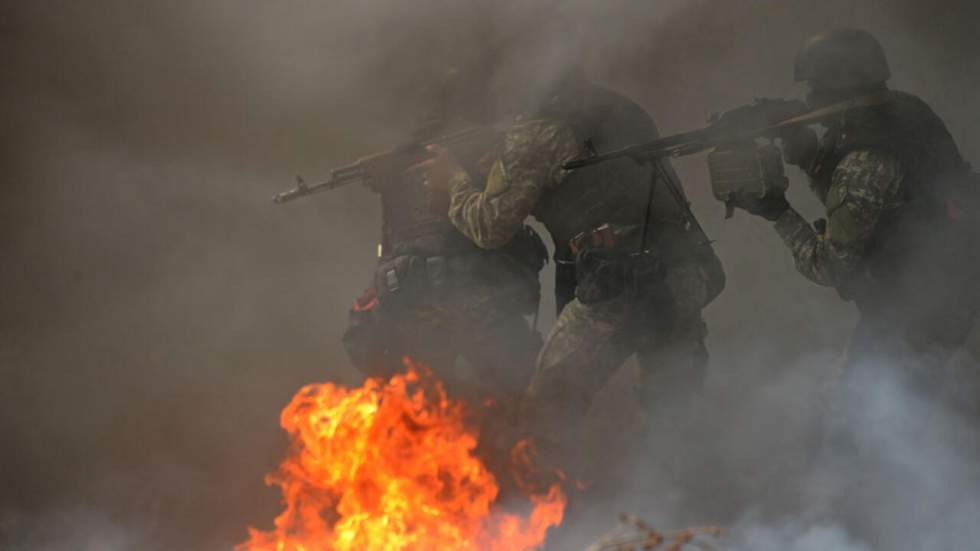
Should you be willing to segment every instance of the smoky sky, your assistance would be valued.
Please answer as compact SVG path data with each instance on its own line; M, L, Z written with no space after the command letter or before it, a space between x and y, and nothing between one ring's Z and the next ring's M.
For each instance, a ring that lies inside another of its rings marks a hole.
M709 114L765 96L800 96L791 74L793 54L807 35L833 26L858 26L878 34L891 59L894 87L919 94L944 118L968 161L980 162L980 41L975 28L980 10L973 1L709 0L531 2L423 0L142 2L8 2L0 9L1 103L3 182L0 188L0 489L0 547L15 549L221 549L243 539L246 524L268 525L278 508L277 494L261 484L285 448L277 413L301 385L327 379L350 384L360 380L338 344L350 303L369 281L380 231L378 199L357 186L281 207L268 201L300 172L313 180L338 164L406 139L419 116L420 90L449 65L479 66L489 73L502 114L520 97L570 65L580 65L594 79L622 91L652 111L663 134L700 126ZM834 361L854 323L854 310L831 291L808 283L794 271L791 258L770 227L742 215L724 222L722 207L711 199L702 156L676 162L691 200L728 271L728 290L706 310L711 357L710 395L743 415L723 432L748 438L773 407L789 420L749 448L732 447L732 464L752 464L760 453L794 460L794 397L810 394L809 379L768 387L802 365L814 372ZM792 204L814 219L821 209L792 169ZM738 500L711 514L738 517ZM544 329L551 322L549 298L542 306ZM761 387L748 405L736 397Z

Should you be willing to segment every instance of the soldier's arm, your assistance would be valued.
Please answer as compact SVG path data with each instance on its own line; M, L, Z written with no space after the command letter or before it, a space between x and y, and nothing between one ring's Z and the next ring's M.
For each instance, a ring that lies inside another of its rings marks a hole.
M450 201L449 217L458 229L480 247L490 249L502 247L513 238L535 206L544 190L560 184L567 173L559 167L563 162L580 154L571 128L557 122L542 120L529 120L516 123L505 135L500 154L492 165L484 190L479 189L464 173L454 177L450 187Z
M834 172L826 203L827 211L827 225L824 233L820 234L792 208L787 209L776 221L775 228L792 252L797 269L805 276L816 283L826 286L837 286L858 271L884 214L903 205L903 171L897 159L884 152L863 150L850 153L840 162Z

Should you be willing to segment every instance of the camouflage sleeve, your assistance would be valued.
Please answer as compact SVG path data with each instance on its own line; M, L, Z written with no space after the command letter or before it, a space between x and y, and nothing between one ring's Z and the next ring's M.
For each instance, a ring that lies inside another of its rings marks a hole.
M891 155L877 151L864 150L848 153L834 171L826 202L827 222L825 233L820 234L791 207L775 223L776 230L793 253L797 269L810 280L825 286L838 286L858 271L883 214L898 208L904 203L903 188L904 174L898 161Z
M579 154L573 131L561 123L537 119L518 122L506 133L501 150L490 171L485 188L481 191L466 177L455 178L451 184L449 217L457 228L480 247L490 249L505 246L522 226L524 221L534 208L544 190L559 185L567 173L559 167L562 162Z

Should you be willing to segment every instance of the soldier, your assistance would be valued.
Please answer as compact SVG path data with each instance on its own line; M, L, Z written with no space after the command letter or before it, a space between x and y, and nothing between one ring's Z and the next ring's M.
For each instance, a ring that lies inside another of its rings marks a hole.
M895 460L866 445L869 391L876 385L896 381L905 394L914 393L934 401L945 398L944 364L967 337L980 303L980 235L977 220L980 183L971 175L944 123L920 98L887 88L890 72L883 49L873 36L861 30L834 30L809 39L796 57L795 78L808 84L807 104L814 109L849 98L869 97L869 106L842 113L826 124L826 133L820 140L812 128L805 127L783 138L784 160L805 170L813 190L826 208L826 219L811 225L780 194L762 199L739 198L735 205L770 221L793 255L798 271L817 284L835 287L842 298L855 302L860 317L852 338L842 376L830 399L816 471L823 492L827 481L843 480L841 488L829 490L831 514L845 519L876 548L908 547L908 541L895 526L889 526L887 515L875 514L887 508L895 489L915 484L906 471L887 468Z
M978 277L977 186L943 122L919 97L887 88L890 71L883 49L874 37L865 31L845 29L820 34L807 41L796 58L795 79L808 83L807 106L817 108L852 97L876 97L875 105L846 112L829 122L821 140L810 126L784 137L784 160L805 170L813 190L826 207L826 218L810 226L780 194L760 200L743 199L735 205L775 223L775 229L793 254L798 271L817 284L835 287L843 299L854 301L861 315L848 355L848 371L854 373L885 364L907 366L902 375L927 392L939 391L940 367L966 339L980 303Z
M571 172L561 169L562 163L595 148L606 150L657 136L651 116L633 102L572 72L555 83L543 104L519 117L508 132L484 185L456 163L450 153L433 146L439 156L426 164L430 184L449 187L451 199L449 215L454 225L480 247L491 250L505 246L531 214L544 224L554 241L560 316L546 339L522 409L522 420L536 443L541 464L579 474L583 466L581 431L591 400L618 367L632 354L639 354L642 376L636 390L642 403L652 406L668 403L667 393L693 394L701 384L706 367L705 328L700 312L724 287L724 273L706 237L695 222L669 164L643 165L624 159Z
M373 177L370 187L380 195L382 207L382 240L371 286L354 304L343 340L352 363L367 375L386 376L402 369L403 356L428 364L445 383L451 395L479 404L491 398L496 416L511 415L529 379L542 340L524 316L536 316L540 294L539 275L548 253L538 234L522 225L499 250L489 251L477 247L454 227L448 217L448 194L427 188L419 175L403 173L404 165L388 174ZM424 124L421 139L485 123L486 101L479 86L474 86L466 76L452 70L429 94L434 105ZM456 151L475 180L487 172L478 159L492 150L487 148L477 151ZM463 358L472 372L461 372L457 360Z

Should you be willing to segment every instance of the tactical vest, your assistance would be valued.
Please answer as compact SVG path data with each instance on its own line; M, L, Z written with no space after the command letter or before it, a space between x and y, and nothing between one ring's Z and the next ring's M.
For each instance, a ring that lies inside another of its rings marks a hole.
M448 217L449 200L448 193L429 190L424 184L424 176L420 174L404 174L397 177L395 182L379 188L382 206L382 257L389 258L402 255L443 256L478 251L478 247L458 231ZM479 156L490 152L461 150L452 150L453 155L476 182L485 182L485 172L479 168Z
M443 256L478 250L476 246L456 229L448 217L448 199L438 192L433 192L426 188L421 176L405 175L397 185L387 187L381 194L382 214L382 256L391 257L409 254L424 256Z
M494 269L501 295L506 295L508 288L521 288L526 299L524 306L527 313L536 312L539 298L538 274L547 260L547 249L537 233L527 225L502 249L491 251L483 250L457 230L448 217L449 199L448 193L427 189L422 175L399 174L390 181L374 188L381 195L383 221L382 230L381 258L376 269L374 285L379 300L397 309L397 304L408 305L425 301L428 293L453 281L458 283L467 281L478 272L487 278ZM479 157L491 152L450 148L453 156L472 177L472 181L485 184L486 170L482 168Z
M977 186L968 187L969 167L964 162L955 143L942 120L919 98L902 92L888 91L890 99L881 105L841 115L840 119L828 125L813 171L814 187L824 201L836 167L849 152L871 150L889 153L900 162L904 174L903 191L907 202L896 211L885 214L871 243L864 270L854 282L848 282L839 289L845 298L853 298L861 311L918 312L933 311L951 304L969 302L963 294L966 287L976 286L977 269L972 266L978 252Z
M648 195L652 175L650 167L641 165L629 159L619 159L575 170L567 175L559 187L545 191L532 214L545 225L555 241L555 259L569 262L573 256L568 244L573 237L607 223L627 226L644 224L647 213ZM581 147L581 155L589 148L599 151L606 151L657 138L655 123L643 109L628 99L603 88L589 84L581 84L582 89L553 97L536 115L542 118L561 121L572 129ZM654 235L658 227L667 224L683 226L684 212L670 199L665 190L658 190L650 207L650 230Z

